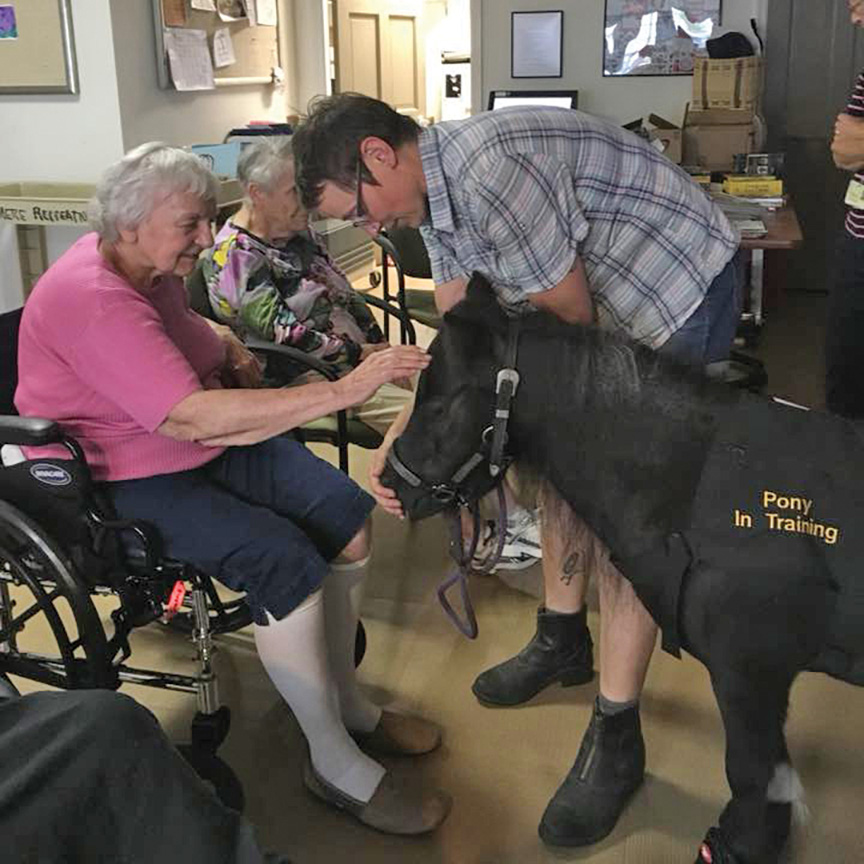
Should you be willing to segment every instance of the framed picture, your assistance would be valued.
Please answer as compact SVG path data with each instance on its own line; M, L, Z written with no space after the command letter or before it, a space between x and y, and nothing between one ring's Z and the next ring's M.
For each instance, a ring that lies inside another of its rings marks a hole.
M722 0L605 0L604 56L603 73L604 77L670 75L693 75L693 56L707 56L706 42L715 36L721 22Z
M78 94L79 87L71 11L71 0L0 0L0 94Z
M511 78L562 78L563 26L563 11L553 11L511 12Z

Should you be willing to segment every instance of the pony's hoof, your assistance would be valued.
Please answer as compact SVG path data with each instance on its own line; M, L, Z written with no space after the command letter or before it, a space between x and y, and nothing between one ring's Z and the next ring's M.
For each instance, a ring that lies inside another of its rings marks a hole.
M723 840L719 830L713 827L707 833L706 837L701 846L695 864L746 864L742 860L734 855Z

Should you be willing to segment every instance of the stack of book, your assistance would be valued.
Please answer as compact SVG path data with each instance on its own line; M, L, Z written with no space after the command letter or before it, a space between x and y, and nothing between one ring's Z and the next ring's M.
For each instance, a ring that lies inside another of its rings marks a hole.
M722 188L724 193L748 203L752 203L768 209L776 209L784 205L784 184L782 179L775 176L729 175L724 179Z

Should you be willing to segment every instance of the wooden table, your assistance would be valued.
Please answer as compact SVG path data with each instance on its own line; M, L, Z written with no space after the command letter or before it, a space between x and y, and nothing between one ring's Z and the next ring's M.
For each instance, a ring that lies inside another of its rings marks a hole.
M775 211L765 211L761 218L767 229L767 235L755 238L742 238L740 245L741 249L750 250L752 255L750 286L750 311L757 326L761 326L763 315L764 269L765 251L793 250L800 247L804 239L800 224L792 204L788 202L785 206Z

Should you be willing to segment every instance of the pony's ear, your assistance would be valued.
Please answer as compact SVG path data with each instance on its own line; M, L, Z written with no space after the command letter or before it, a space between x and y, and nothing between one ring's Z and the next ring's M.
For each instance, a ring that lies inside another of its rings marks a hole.
M468 284L465 298L446 315L483 324L488 328L494 329L497 324L506 324L506 317L498 302L494 290L486 278L475 271Z

